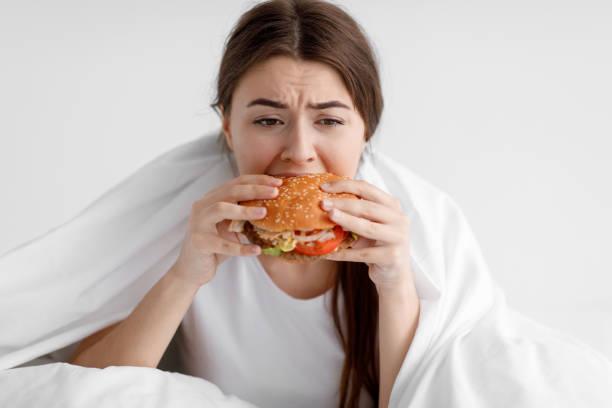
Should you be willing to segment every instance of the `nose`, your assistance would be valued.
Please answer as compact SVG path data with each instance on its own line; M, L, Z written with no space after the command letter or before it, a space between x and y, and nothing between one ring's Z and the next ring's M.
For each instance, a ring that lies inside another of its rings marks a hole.
M280 157L284 161L291 161L298 164L307 163L315 161L316 155L316 150L314 144L313 136L305 124L301 123L303 121L298 121L287 130L286 143Z

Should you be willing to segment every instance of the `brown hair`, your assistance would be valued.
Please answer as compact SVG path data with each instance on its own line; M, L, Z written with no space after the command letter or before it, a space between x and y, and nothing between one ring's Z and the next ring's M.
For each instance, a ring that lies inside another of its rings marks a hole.
M258 4L243 14L227 39L217 79L217 97L211 107L216 108L222 107L227 117L230 113L233 93L242 75L252 66L275 56L290 56L297 59L322 62L336 69L342 78L365 125L365 141L374 134L384 107L377 64L371 47L366 36L355 21L339 7L323 1L309 0L274 0ZM378 403L379 382L377 338L378 324L378 297L376 289L369 277L367 264L340 262L337 278L332 291L332 315L345 355L339 390L339 407L358 407L361 389L365 388L376 404ZM345 326L339 314L339 291L343 296ZM221 132L218 140L228 149Z

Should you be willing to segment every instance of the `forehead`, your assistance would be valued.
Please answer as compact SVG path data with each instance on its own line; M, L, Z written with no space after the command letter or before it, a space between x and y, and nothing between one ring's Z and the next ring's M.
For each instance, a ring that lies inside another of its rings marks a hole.
M320 62L299 60L289 57L281 56L271 58L250 68L242 77L235 91L234 96L241 99L268 98L291 104L313 102L322 102L330 100L338 100L348 105L353 106L351 97L340 75L335 69L328 65Z

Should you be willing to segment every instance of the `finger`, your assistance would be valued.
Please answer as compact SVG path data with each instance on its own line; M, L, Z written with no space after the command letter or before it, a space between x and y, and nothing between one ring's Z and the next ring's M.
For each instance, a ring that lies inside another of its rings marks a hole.
M279 192L277 187L254 184L228 184L219 189L214 191L201 201L208 203L212 203L222 201L234 203L245 201L261 199L271 199L276 197Z
M230 186L243 185L250 185L248 184L276 187L280 186L283 182L282 178L278 178L263 174L251 174L247 175L242 175L209 191L200 201L205 200L208 202L220 201L219 197L225 196L225 192ZM265 189L262 191L274 191ZM270 197L261 197L265 199ZM214 201L210 201L212 197Z
M274 186L280 186L283 182L282 178L280 178L264 174L248 174L246 175L242 175L230 181L228 184L258 184Z
M320 188L324 191L330 193L351 193L370 201L375 202L398 211L402 211L401 205L399 200L373 185L363 180L335 180L321 185Z
M370 247L366 248L351 248L339 250L337 252L333 252L324 256L325 259L337 261L359 262L383 265L387 262L388 254L388 250L384 247Z
M229 186L220 199L224 201L234 202L247 201L257 199L269 199L274 198L280 193L277 187L268 186L252 184L242 184L238 185Z
M260 246L249 244L239 244L220 237L213 233L205 233L203 234L194 234L193 243L196 248L207 253L214 253L231 256L247 256L258 255L262 252Z
M340 225L346 231L351 231L361 236L371 239L389 243L398 241L400 237L398 232L390 225L378 223L362 218L351 215L336 208L332 208L328 213L329 218L334 222Z
M364 248L372 246L377 242L361 236L359 238L347 247L350 248Z
M321 201L321 208L327 211L331 210L333 207L339 209L349 214L376 222L388 224L392 223L397 217L396 213L389 208L378 203L363 199L359 200L347 198L334 198L328 197Z
M208 226L216 224L224 220L248 220L261 219L265 217L267 211L266 207L258 207L242 206L237 204L220 201L204 208L196 214L197 220L197 224Z

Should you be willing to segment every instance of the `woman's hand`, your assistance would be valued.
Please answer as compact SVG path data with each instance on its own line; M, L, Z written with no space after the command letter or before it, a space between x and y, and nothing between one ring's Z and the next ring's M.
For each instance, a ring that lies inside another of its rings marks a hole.
M369 266L369 274L370 278L378 288L395 288L406 284L413 285L412 269L410 263L409 240L409 224L408 217L403 213L400 202L395 198L376 187L364 181L350 180L336 180L320 186L323 191L331 193L352 193L360 197L360 200L343 198L328 198L322 201L321 207L328 212L330 219L341 226L347 231L351 231L359 235L359 240L349 249L339 250L326 256L326 259L341 261L364 262Z
M281 185L283 180L266 175L242 175L228 182L209 192L201 199L193 203L187 229L178 258L170 272L188 284L193 284L199 287L212 280L216 272L217 267L230 256L254 256L259 255L261 250L259 246L241 243L242 234L228 231L231 220L243 220L260 219L266 216L266 207L255 207L239 206L237 202L258 199L267 199L274 198L278 193L277 186Z

